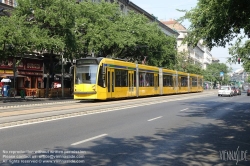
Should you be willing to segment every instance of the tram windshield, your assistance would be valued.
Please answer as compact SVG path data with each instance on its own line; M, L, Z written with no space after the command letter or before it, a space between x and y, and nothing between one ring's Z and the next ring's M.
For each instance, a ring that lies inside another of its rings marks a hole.
M85 65L81 66L77 66L76 68L75 83L76 84L83 84L81 83L90 84L94 84L96 83L96 79L97 73L98 65Z

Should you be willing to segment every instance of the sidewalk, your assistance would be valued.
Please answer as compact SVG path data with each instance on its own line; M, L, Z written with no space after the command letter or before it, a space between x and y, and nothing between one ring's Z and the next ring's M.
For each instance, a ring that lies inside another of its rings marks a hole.
M73 101L73 95L72 97L56 98L37 98L32 96L28 96L24 99L20 97L22 96L10 97L2 97L1 95L0 100L0 108L14 106L26 105L37 104L50 103L66 101Z

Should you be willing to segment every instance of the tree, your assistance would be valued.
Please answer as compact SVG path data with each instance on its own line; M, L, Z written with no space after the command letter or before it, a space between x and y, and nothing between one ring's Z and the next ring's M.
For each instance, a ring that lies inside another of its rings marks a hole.
M238 39L238 42L240 42L242 38L241 34L244 33L245 37L249 37L250 33L250 26L249 22L250 14L250 0L243 0L239 1L235 0L201 0L197 2L197 6L189 11L185 11L185 15L179 19L182 21L186 19L191 23L189 28L190 32L188 36L185 40L192 46L196 46L196 45L200 39L204 40L206 45L210 48L217 46L221 46L225 47L227 43L232 44L231 41L236 38ZM236 44L236 49L245 49L249 51L250 47L249 46L249 41L245 41L247 42L241 46ZM249 62L249 54L245 54L240 56L244 60ZM239 57L238 54L230 54L234 57L231 62L235 62L235 57Z
M143 60L147 55L147 64L163 67L168 67L174 63L174 59L176 52L175 46L176 42L174 37L166 36L154 22L150 22L145 16L131 12L124 14L119 10L117 3L110 3L103 1L96 3L88 0L77 3L73 0L38 0L34 1L26 0L19 0L18 5L13 13L11 18L6 19L6 23L9 19L16 18L23 26L22 35L19 40L26 40L23 45L26 49L12 54L19 54L21 51L24 54L35 52L42 54L46 57L50 57L50 65L47 69L50 75L53 74L53 61L52 56L59 56L63 54L64 58L71 59L89 55L93 53L97 56L109 56L128 59L134 62ZM13 25L6 24L4 32L7 31L8 27ZM26 37L28 33L30 38ZM12 21L14 25L16 21ZM5 51L6 55L10 55Z
M172 69L184 72L195 74L203 75L203 70L201 66L197 64L193 64L195 63L189 58L188 59L189 53L186 51L182 51L184 52L178 52L176 58L174 66L171 67Z
M208 65L206 70L205 70L203 74L204 78L204 80L215 82L222 82L222 84L228 84L230 79L228 75L228 74L230 71L229 67L226 64L222 63L213 63L209 65ZM224 78L223 80L221 76L220 77L220 72L223 72L224 74Z
M47 32L40 29L35 25L31 27L26 25L25 21L26 17L19 17L15 15L14 15L10 17L5 16L0 17L0 59L4 59L10 56L16 57L17 56L22 57L26 54L29 54L34 52L33 47L38 43L37 41L39 38L42 44L45 39L47 43L52 43L55 41L52 39L46 38L47 34L45 33Z
M238 62L242 63L243 66L246 72L250 72L250 42L249 40L245 42L245 43L242 47L241 45L241 41L239 40L237 40L235 44L235 45L230 48L229 49L229 54L233 56L228 60L231 62L233 62L238 63Z

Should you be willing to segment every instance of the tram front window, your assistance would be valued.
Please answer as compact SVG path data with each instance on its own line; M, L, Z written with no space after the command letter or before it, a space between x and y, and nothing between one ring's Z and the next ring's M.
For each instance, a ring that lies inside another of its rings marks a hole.
M90 65L86 66L80 66L76 67L75 84L83 84L81 83L90 84L95 84L96 82L96 77L97 73L98 65Z

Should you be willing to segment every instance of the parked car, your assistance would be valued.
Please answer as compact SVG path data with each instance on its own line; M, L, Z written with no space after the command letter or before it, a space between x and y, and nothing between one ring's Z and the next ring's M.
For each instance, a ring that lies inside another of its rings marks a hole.
M247 96L250 96L250 88L248 88L247 92Z
M235 92L234 91L232 88L233 87L227 86L221 86L219 90L218 91L218 96L229 96L229 97L233 96Z
M237 87L236 89L237 95L241 95L241 89Z

